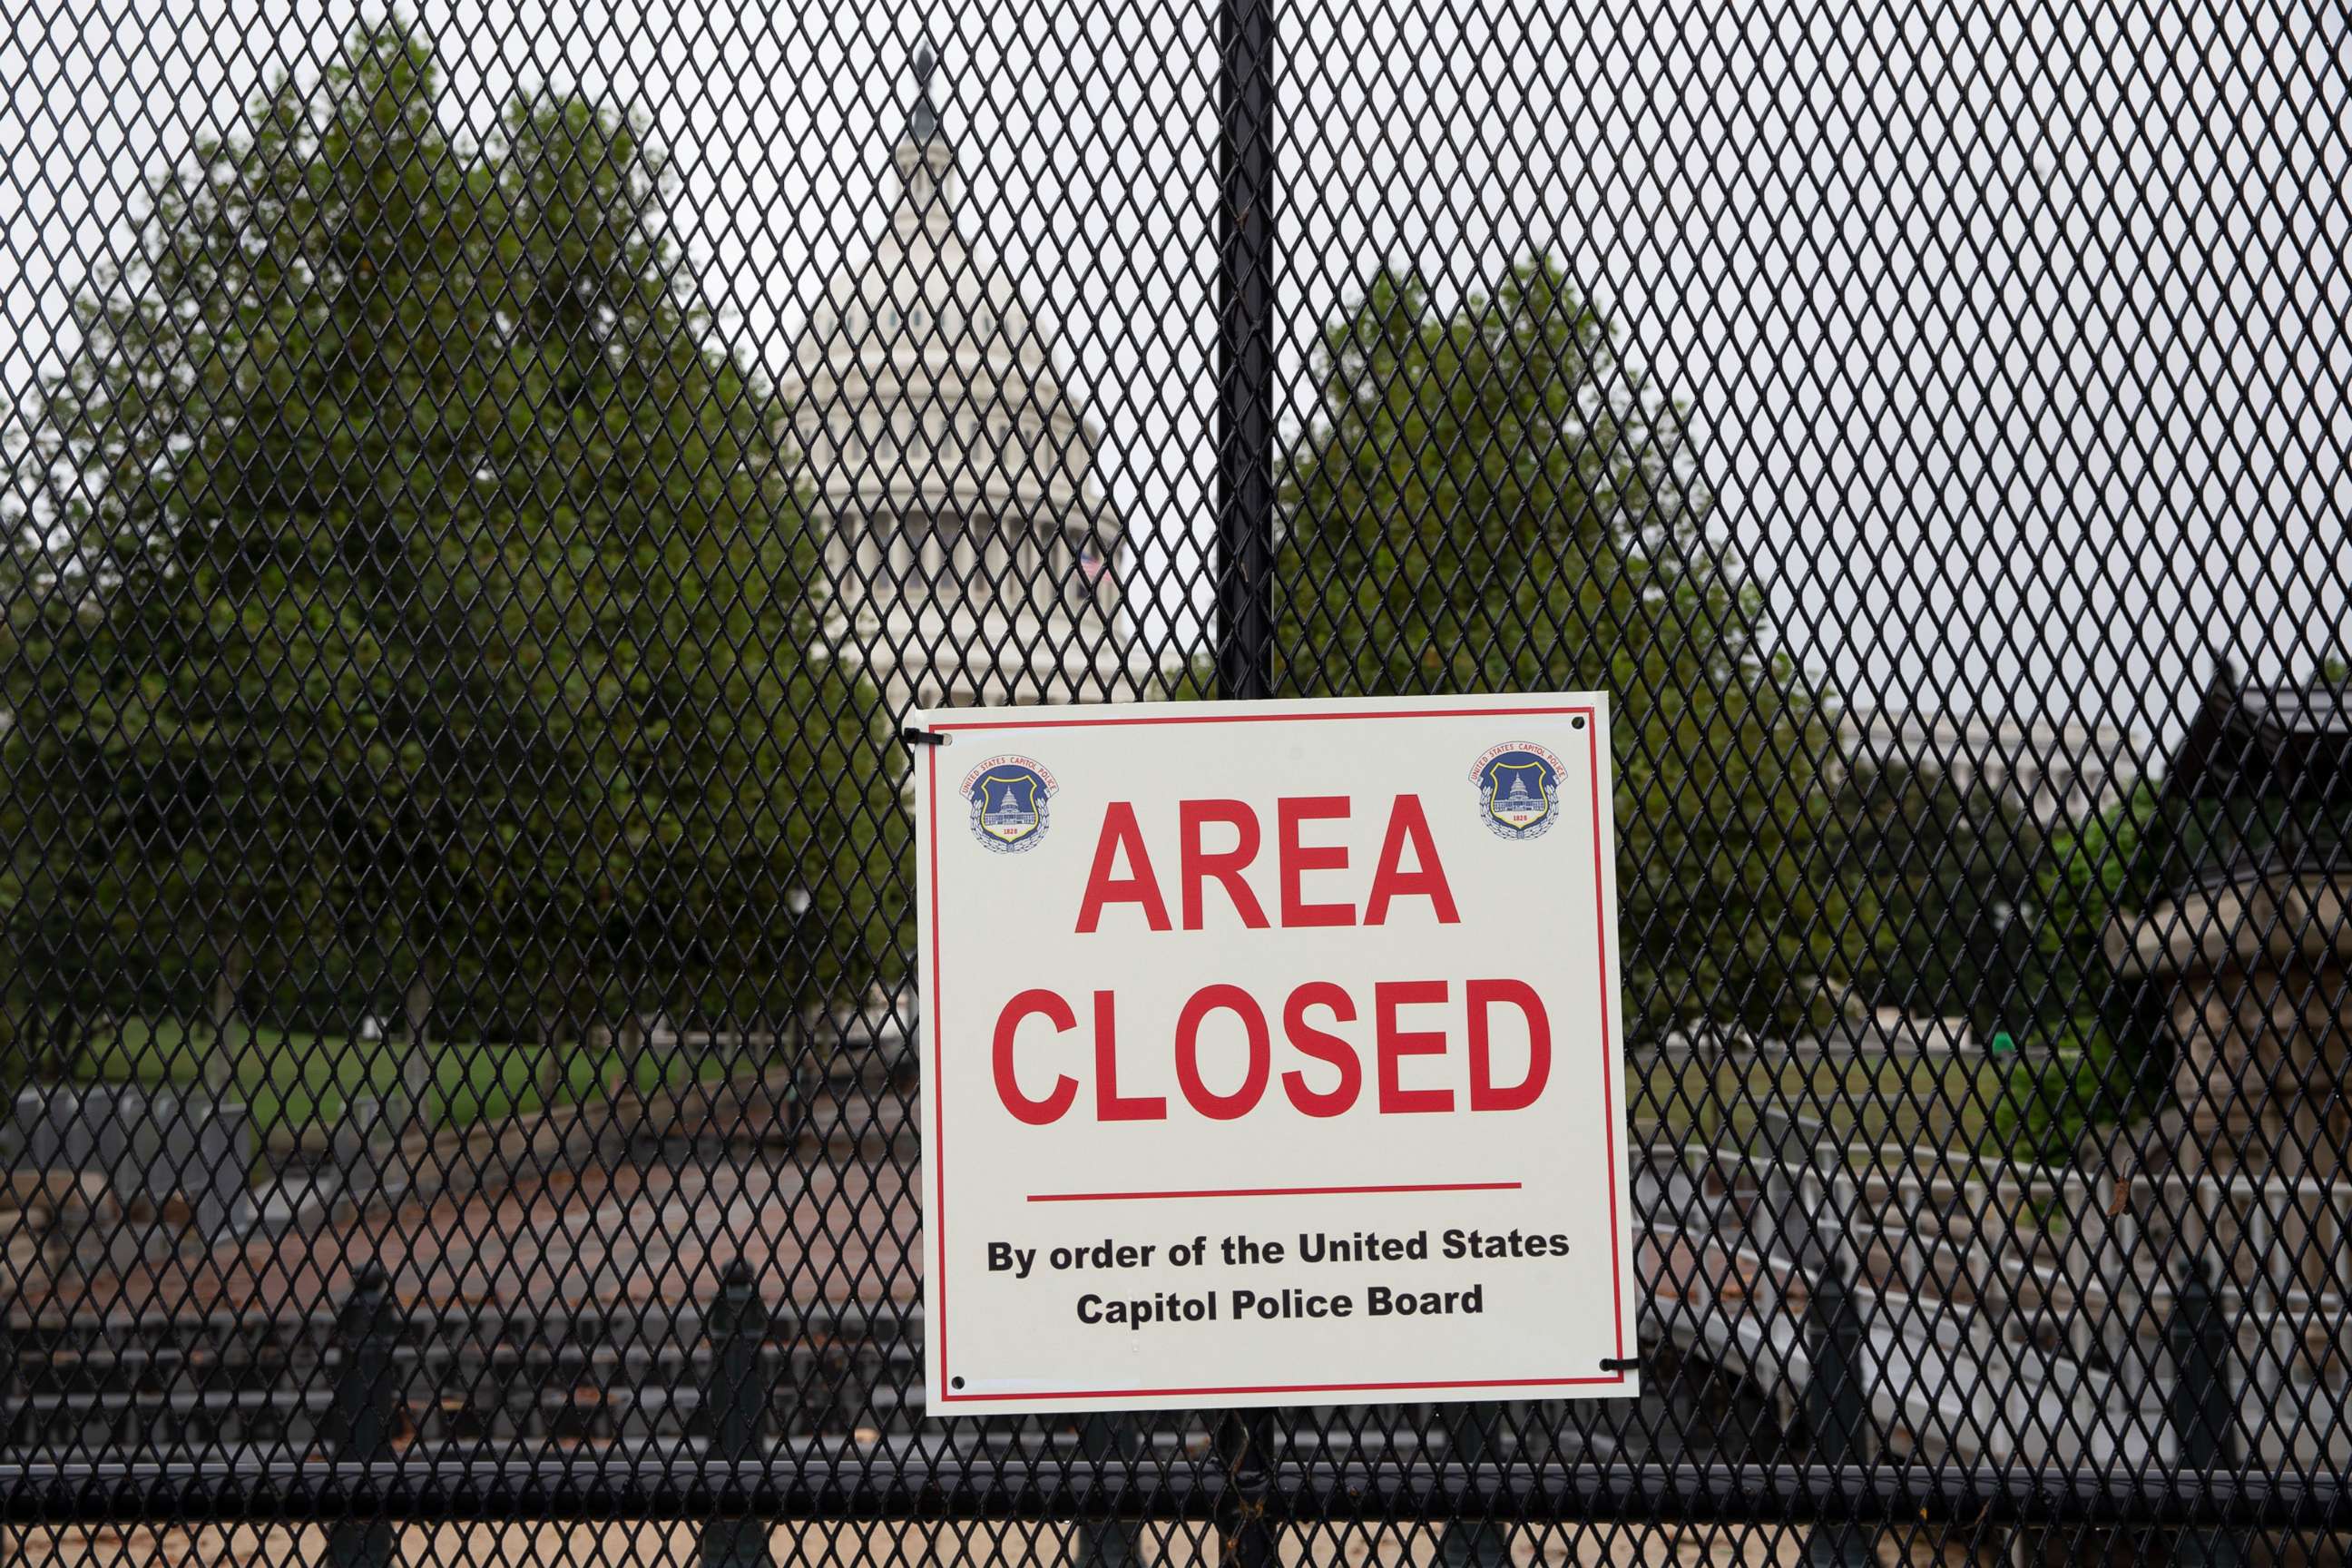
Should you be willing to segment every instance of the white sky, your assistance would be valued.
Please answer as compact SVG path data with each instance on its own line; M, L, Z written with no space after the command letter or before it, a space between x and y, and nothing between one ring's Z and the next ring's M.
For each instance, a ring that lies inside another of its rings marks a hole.
M1626 356L1688 409L1720 530L1768 584L1789 646L1858 700L2113 721L2165 735L2216 656L2267 676L2300 672L2352 643L2352 37L2335 6L1924 3L1864 8L1827 0L1297 0L1282 5L1281 302L1287 419L1307 416L1306 353L1316 326L1381 258L1415 263L1446 292L1477 286L1528 246L1548 245L1618 321ZM774 370L816 285L882 213L888 149L909 100L903 64L927 29L947 57L941 93L968 192L963 222L1018 268L1064 335L1066 369L1105 438L1100 478L1139 549L1130 592L1163 635L1210 533L1215 11L1205 0L1037 0L996 10L815 1L768 8L435 3L418 11L444 60L451 121L487 130L515 81L583 86L647 114L675 158L678 227L734 343ZM9 248L0 385L20 395L71 342L66 306L91 266L124 241L122 192L238 115L258 80L284 68L310 79L358 11L268 0L62 0L52 26L0 42L0 216Z

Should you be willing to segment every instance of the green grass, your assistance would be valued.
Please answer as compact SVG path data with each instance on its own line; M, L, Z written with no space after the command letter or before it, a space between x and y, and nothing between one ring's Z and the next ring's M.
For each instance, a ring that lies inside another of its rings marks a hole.
M397 1091L404 1051L395 1041L367 1041L258 1026L245 1043L236 1080L258 1130L338 1119L351 1100ZM436 1125L465 1124L541 1109L537 1047L448 1041L431 1047L434 1085L427 1113ZM216 1046L211 1030L173 1019L132 1019L86 1044L75 1064L77 1076L89 1080L186 1085L199 1082ZM601 1097L613 1072L628 1069L640 1091L722 1077L735 1062L715 1057L694 1061L676 1053L664 1059L647 1050L627 1064L618 1050L570 1049L565 1052L560 1098L567 1102Z
M1744 1142L1768 1106L1818 1121L1835 1139L1937 1144L1971 1151L1984 1147L1994 1127L1998 1106L2009 1089L2014 1059L1971 1050L1949 1055L1889 1054L1696 1059L1685 1058L1659 1058L1634 1071L1631 1114L1636 1135Z

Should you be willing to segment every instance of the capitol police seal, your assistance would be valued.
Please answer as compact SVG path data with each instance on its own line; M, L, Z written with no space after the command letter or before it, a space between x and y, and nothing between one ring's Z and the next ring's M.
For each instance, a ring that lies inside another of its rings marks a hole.
M1479 816L1486 826L1501 838L1515 840L1536 839L1549 830L1559 816L1559 759L1544 748L1523 742L1510 742L1492 748L1478 758L1470 776L1479 792Z
M970 804L970 825L976 840L993 852L1009 854L1027 851L1042 841L1050 825L1049 802L1059 787L1053 775L1034 759L1013 754L989 758L964 777L961 788Z

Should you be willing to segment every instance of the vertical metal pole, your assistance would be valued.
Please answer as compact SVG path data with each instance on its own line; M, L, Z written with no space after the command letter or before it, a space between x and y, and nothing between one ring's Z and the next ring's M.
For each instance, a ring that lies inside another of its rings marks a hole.
M341 1363L333 1387L329 1432L337 1461L374 1461L390 1458L393 1395L389 1280L381 1267L372 1261L358 1270L339 1317L337 1336ZM384 1519L340 1521L330 1531L326 1557L331 1568L392 1568L394 1551L392 1522Z
M1448 1521L1441 1542L1440 1560L1445 1568L1508 1568L1510 1558L1507 1531L1489 1511L1484 1518L1471 1519L1458 1514ZM1453 1462L1473 1471L1494 1458L1493 1431L1504 1407L1496 1403L1481 1402L1444 1406Z
M1080 1526L1072 1560L1075 1568L1139 1568L1141 1561L1137 1525L1131 1521L1115 1518ZM1135 1417L1098 1411L1085 1415L1080 1426L1079 1445L1081 1456L1098 1462L1116 1461L1126 1467L1127 1477L1131 1479L1140 1447Z
M0 1411L0 1442L14 1449L38 1445L44 1439L27 1418L30 1405L20 1390L18 1340L13 1324L5 1313L0 1313L0 1399L5 1399L5 1411ZM31 1543L37 1532L31 1528L0 1529L0 1561L10 1567L33 1561ZM27 1018L27 1028L38 1020Z
M1219 1427L1216 1442L1229 1488L1218 1512L1218 1563L1222 1568L1275 1568L1278 1559L1275 1532L1265 1516L1275 1452L1276 1424L1272 1409L1227 1412Z
M1861 1463L1869 1458L1866 1426L1868 1413L1861 1374L1864 1332L1857 1304L1837 1265L1833 1261L1816 1280L1807 1308L1811 1371L1805 1401L1817 1460L1825 1465ZM1869 1531L1857 1523L1817 1523L1809 1537L1804 1560L1809 1568L1869 1568L1877 1562Z
M1218 416L1216 432L1218 471L1217 645L1219 696L1255 700L1273 694L1274 467L1274 261L1275 28L1272 0L1221 0L1218 24L1220 50Z
M2210 1266L2200 1258L2191 1262L2176 1290L2173 1311L2166 1328L2175 1373L2168 1411L2176 1439L2178 1470L2206 1472L2236 1465L2237 1396L2229 1373L2231 1331L2222 1314L2221 1298L2210 1282ZM2221 1531L2183 1531L2174 1542L2173 1562L2187 1568L2234 1568L2244 1559L2234 1538Z
M1262 700L1273 693L1274 466L1274 234L1275 44L1273 0L1219 0L1219 89L1217 521L1218 689L1226 700ZM1265 1514L1278 1427L1274 1411L1229 1412L1218 1426L1217 1447L1230 1489L1219 1515L1219 1563L1232 1568L1275 1568L1276 1543Z
M760 1458L771 1397L761 1354L769 1323L749 1265L739 1259L727 1269L709 1317L710 1352L704 1397L709 1436L707 1453L712 1458L743 1462ZM765 1522L741 1515L707 1521L701 1531L702 1568L772 1568Z

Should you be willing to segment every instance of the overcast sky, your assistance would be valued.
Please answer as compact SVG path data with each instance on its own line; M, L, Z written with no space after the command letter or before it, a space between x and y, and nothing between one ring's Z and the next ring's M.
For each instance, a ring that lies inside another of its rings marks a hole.
M2161 741L2215 658L2268 675L2304 672L2352 640L2351 339L2352 42L2340 7L1954 4L1903 7L1744 0L1307 0L1282 5L1281 305L1287 417L1307 417L1306 353L1316 326L1383 258L1417 266L1447 293L1477 287L1528 247L1549 247L1618 323L1625 355L1687 408L1721 532L1767 584L1788 646L1857 700L2126 722ZM929 33L947 58L940 93L968 190L963 224L1022 271L1063 336L1065 369L1104 437L1100 481L1129 521L1148 628L1177 626L1210 527L1214 8L1169 0L1041 0L995 10L811 0L787 7L486 4L417 8L445 63L450 122L487 131L515 82L579 85L646 114L675 158L677 225L733 345L775 370L815 288L881 217L911 52ZM0 47L8 279L0 385L20 395L71 342L66 305L93 265L127 239L122 195L199 138L232 127L258 81L283 68L310 79L356 14L278 0L62 0L46 33L23 25Z

